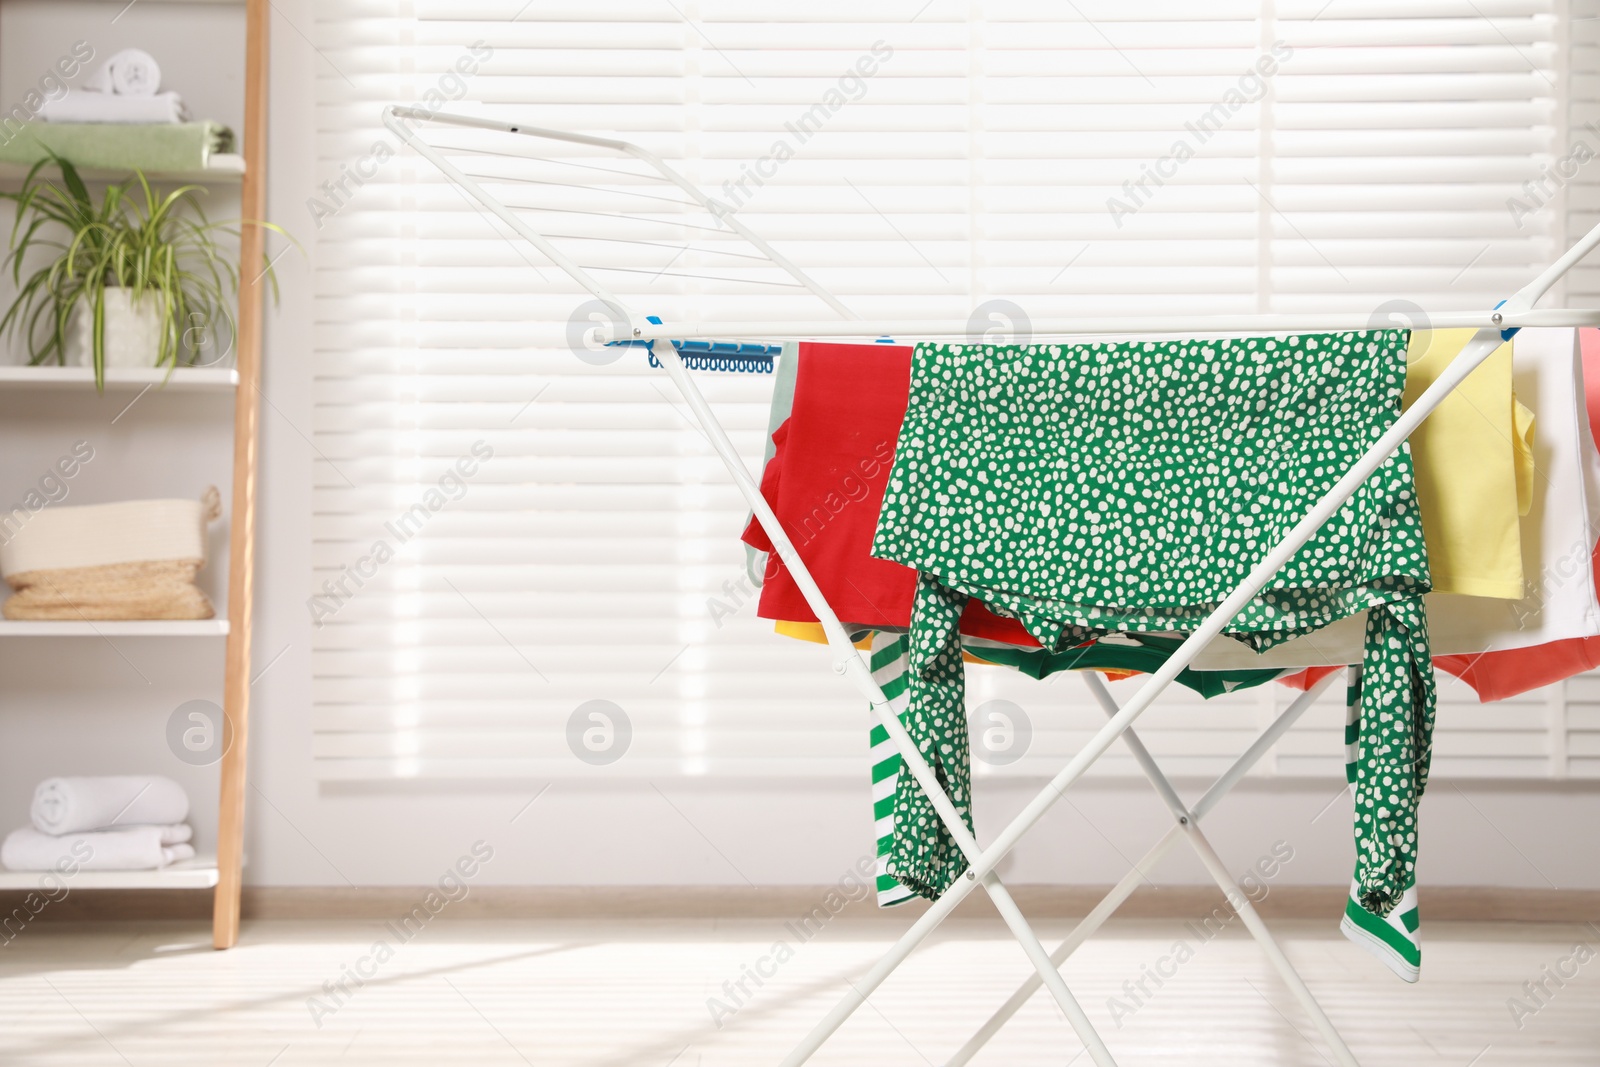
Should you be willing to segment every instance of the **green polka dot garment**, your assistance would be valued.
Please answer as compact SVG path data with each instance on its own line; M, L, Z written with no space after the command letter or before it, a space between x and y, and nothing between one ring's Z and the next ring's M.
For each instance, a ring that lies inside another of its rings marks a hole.
M1406 330L1277 337L1018 346L923 344L915 350L909 399L872 553L920 571L911 635L908 727L965 819L970 806L961 658L956 630L961 608L972 596L1015 616L1049 649L1094 632L1193 630L1398 417L1405 377ZM1384 916L1414 879L1417 806L1425 779L1435 697L1422 596L1430 581L1408 445L1382 465L1225 628L1258 651L1367 609L1361 766L1356 784L1357 883L1363 908ZM903 775L896 797L896 846L888 869L914 892L935 898L966 868L914 781Z
M1386 915L1375 915L1361 905L1361 886L1354 881L1340 925L1341 932L1354 943L1370 952L1407 983L1416 983L1420 977L1421 950L1420 921L1417 890L1414 880ZM1363 737L1364 718L1369 729L1377 717L1361 714L1363 686L1362 667L1348 667L1346 734L1346 774L1359 803L1360 789L1358 783L1363 781L1362 752L1384 742L1380 739L1372 740ZM1425 777L1429 753L1424 750L1420 757L1421 774Z

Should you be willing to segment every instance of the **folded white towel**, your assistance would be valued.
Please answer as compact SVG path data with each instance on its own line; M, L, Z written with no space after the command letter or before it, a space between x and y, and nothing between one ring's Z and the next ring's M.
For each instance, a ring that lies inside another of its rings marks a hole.
M173 91L146 96L128 96L105 93L73 91L57 100L45 101L39 112L40 118L47 122L62 123L172 124L185 121L188 113L180 96Z
M115 52L101 67L85 79L83 87L91 91L129 96L153 96L159 91L161 80L160 66L152 55L140 49L130 48Z
M155 870L194 856L194 848L188 843L163 844L163 832L171 828L155 826L138 826L130 828L55 836L27 827L12 831L0 846L0 864L13 871L64 871L74 867L84 870Z
M55 835L112 827L179 824L186 820L189 809L188 796L177 782L163 776L108 776L104 777L58 777L42 781L36 789L30 812L33 825L41 832Z

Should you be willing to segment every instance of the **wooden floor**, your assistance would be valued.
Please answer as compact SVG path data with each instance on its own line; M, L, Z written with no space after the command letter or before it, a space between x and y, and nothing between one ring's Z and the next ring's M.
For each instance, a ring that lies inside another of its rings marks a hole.
M37 924L0 947L0 1063L7 1065L131 1065L135 1067L449 1064L698 1067L773 1064L888 943L884 924L837 921L804 941L780 920L572 923L439 919L404 938L380 923L247 922L239 947L223 954L209 949L209 929L197 923ZM1600 959L1572 952L1579 943L1600 951L1600 930L1559 924L1435 924L1427 927L1423 982L1408 988L1321 922L1275 922L1289 953L1366 1066L1479 1067L1600 1064ZM1321 1065L1330 1064L1309 1023L1246 937L1232 928L1205 942L1178 921L1117 922L1069 963L1066 974L1122 1064ZM965 921L943 932L864 1007L813 1063L939 1065L1026 972L1019 950L993 924ZM1037 997L976 1063L1059 1066L1089 1062L1050 1002ZM1123 985L1158 965L1172 976L1131 997ZM744 997L735 987L747 967L770 973ZM1551 993L1529 1000L1523 983L1542 980ZM1181 939L1194 954L1180 964L1170 954ZM1545 975L1573 971L1559 987ZM1057 937L1065 928L1055 921L1042 930Z

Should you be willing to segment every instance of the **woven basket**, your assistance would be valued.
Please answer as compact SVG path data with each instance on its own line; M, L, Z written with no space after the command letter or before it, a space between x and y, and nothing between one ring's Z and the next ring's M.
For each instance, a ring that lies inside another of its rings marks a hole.
M0 574L16 592L3 604L4 617L15 620L71 620L208 619L215 611L194 581L205 560L206 526L221 515L220 494L211 486L200 500L147 500L78 507L50 507L33 515L0 546Z

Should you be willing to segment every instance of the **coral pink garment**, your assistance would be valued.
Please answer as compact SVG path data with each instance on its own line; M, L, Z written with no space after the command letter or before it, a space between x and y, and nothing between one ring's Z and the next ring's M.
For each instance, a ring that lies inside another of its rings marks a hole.
M763 472L761 490L837 616L848 625L908 628L917 572L898 564L874 558L869 554L900 429L908 403L911 347L875 344L801 344L791 414L773 435L776 453ZM761 618L815 623L816 617L758 523L752 519L742 540L769 555L758 611ZM973 600L962 619L962 633L1028 647L1039 646L1018 622L994 615Z
M1497 701L1548 685L1600 666L1600 636L1558 641L1528 648L1463 655L1435 656L1435 667L1461 679L1474 689L1482 703ZM1600 440L1600 330L1585 327L1579 331L1585 395L1592 433ZM1322 667L1308 669L1280 679L1280 683L1304 691L1338 667ZM1592 560L1600 587L1600 545L1596 546Z
M1280 684L1299 691L1307 691L1329 675L1345 668L1337 666L1324 666L1322 667L1310 667L1290 675L1279 677L1276 681Z

